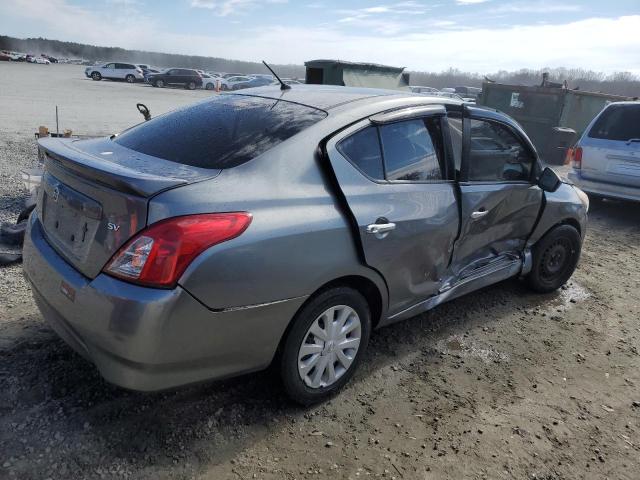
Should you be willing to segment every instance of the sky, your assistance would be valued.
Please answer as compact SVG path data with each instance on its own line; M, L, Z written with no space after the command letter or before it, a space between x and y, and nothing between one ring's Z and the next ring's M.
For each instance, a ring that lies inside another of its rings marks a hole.
M441 71L451 67L473 72L486 73L524 68L578 67L601 72L629 71L640 75L640 0L428 0L386 1L340 0L0 0L0 34L18 37L41 37L96 45L254 61L301 64L307 60L325 58L381 63L421 71Z

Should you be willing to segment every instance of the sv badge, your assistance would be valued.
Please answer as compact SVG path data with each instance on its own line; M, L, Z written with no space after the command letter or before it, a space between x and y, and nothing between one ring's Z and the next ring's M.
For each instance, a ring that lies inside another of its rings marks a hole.
M116 232L120 229L120 225L118 225L114 223L109 222L107 225L108 230L114 231Z

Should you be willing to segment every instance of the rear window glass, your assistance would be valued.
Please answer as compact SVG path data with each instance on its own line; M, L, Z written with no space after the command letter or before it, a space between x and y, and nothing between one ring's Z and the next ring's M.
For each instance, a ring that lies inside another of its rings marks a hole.
M326 117L326 112L314 108L279 100L238 95L223 95L161 116L127 130L115 138L115 142L133 150L186 165L204 168L222 169L235 167L256 157Z
M381 151L376 127L368 127L361 130L340 142L338 149L341 153L371 178L382 180L384 179L384 175Z
M589 133L589 137L610 140L624 141L640 138L640 105L611 105L599 116Z

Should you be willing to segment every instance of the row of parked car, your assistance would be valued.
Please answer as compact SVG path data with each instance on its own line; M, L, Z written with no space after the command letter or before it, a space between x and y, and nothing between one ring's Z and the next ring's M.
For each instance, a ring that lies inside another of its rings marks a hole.
M252 74L248 75L235 73L206 72L202 70L185 68L158 68L145 64L136 64L116 62L110 62L105 64L89 66L85 70L85 75L98 82L103 79L116 80L123 80L130 83L145 82L155 87L180 86L190 89L202 88L209 90L219 89L225 91L269 85L274 82L274 76L267 74ZM283 79L287 84L302 83L293 79Z
M54 57L45 54L41 54L40 56L5 50L1 50L0 53L0 61L7 61L26 62L30 63L43 64L58 63L58 59Z

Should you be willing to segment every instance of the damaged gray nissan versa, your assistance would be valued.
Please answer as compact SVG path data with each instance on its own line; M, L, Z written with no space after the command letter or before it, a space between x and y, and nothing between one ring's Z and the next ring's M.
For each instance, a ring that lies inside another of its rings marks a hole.
M585 233L588 205L586 195L540 164L532 144L518 124L505 115L450 99L379 90L297 85L285 91L272 86L217 96L153 119L109 138L85 140L41 138L46 170L36 208L30 218L24 246L24 268L43 318L78 352L94 363L107 381L129 389L151 391L263 369L271 365L279 370L286 393L305 405L328 398L351 378L365 351L372 329L419 314L453 298L512 277L523 277L534 291L549 292L566 283L576 267Z

